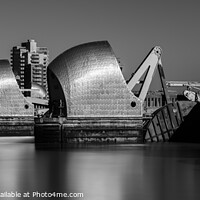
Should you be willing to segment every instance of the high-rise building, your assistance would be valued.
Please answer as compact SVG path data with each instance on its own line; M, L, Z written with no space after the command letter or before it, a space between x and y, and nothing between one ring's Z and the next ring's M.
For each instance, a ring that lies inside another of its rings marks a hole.
M12 48L11 53L11 65L17 81L21 90L23 91L24 96L33 96L31 90L33 86L37 85L40 87L45 89L46 93L46 97L48 97L47 78L48 53L49 54L47 47L37 47L37 45L36 41L31 39L26 42L22 43L21 42L21 46L16 46Z

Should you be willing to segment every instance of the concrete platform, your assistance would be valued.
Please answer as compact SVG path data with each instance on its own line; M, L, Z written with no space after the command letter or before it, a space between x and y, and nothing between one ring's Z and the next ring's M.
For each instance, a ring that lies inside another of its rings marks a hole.
M8 116L10 117L0 117L0 136L33 136L34 134L34 117L21 117L23 116L17 117L12 117Z
M35 142L38 143L137 143L141 143L143 134L142 122L142 118L99 118L93 119L95 118L73 118L69 119L65 118L43 118L35 120Z

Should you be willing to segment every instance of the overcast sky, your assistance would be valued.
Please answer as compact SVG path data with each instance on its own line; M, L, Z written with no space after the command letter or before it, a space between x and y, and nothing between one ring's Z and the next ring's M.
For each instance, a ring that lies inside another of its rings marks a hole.
M28 39L34 39L38 42L38 46L43 46L48 47L50 54L50 61L64 51L76 45L92 41L103 40L108 40L112 47L117 57L119 57L125 66L123 70L126 80L130 76L146 56L153 46L159 45L163 49L162 60L167 80L193 80L200 81L200 5L199 1L185 0L176 1L174 0L154 0L148 1L138 0L0 0L0 58L5 59L10 59L10 49L14 46L18 45Z

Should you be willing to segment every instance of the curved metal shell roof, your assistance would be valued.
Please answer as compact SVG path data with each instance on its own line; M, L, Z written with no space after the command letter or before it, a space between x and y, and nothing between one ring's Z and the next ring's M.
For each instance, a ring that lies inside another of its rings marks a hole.
M140 116L142 115L141 102L131 91L129 91L117 60L110 45L107 41L101 41L97 42L93 42L80 45L72 48L59 55L48 67L48 78L50 101L52 102L61 99L64 101L66 111L68 117L121 117ZM131 102L135 101L136 105Z
M19 89L19 87L15 78L8 60L0 60L0 116L10 116L8 117L15 116L33 116L34 110L33 105L28 102L23 95Z

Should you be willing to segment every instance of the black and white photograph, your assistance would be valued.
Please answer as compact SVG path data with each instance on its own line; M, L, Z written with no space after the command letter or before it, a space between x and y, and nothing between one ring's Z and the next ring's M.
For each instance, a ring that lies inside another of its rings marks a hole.
M200 80L200 2L196 0L167 0L13 0L0 0L0 163L0 200L10 199L15 200L25 199L30 200L45 199L120 200L200 200Z

